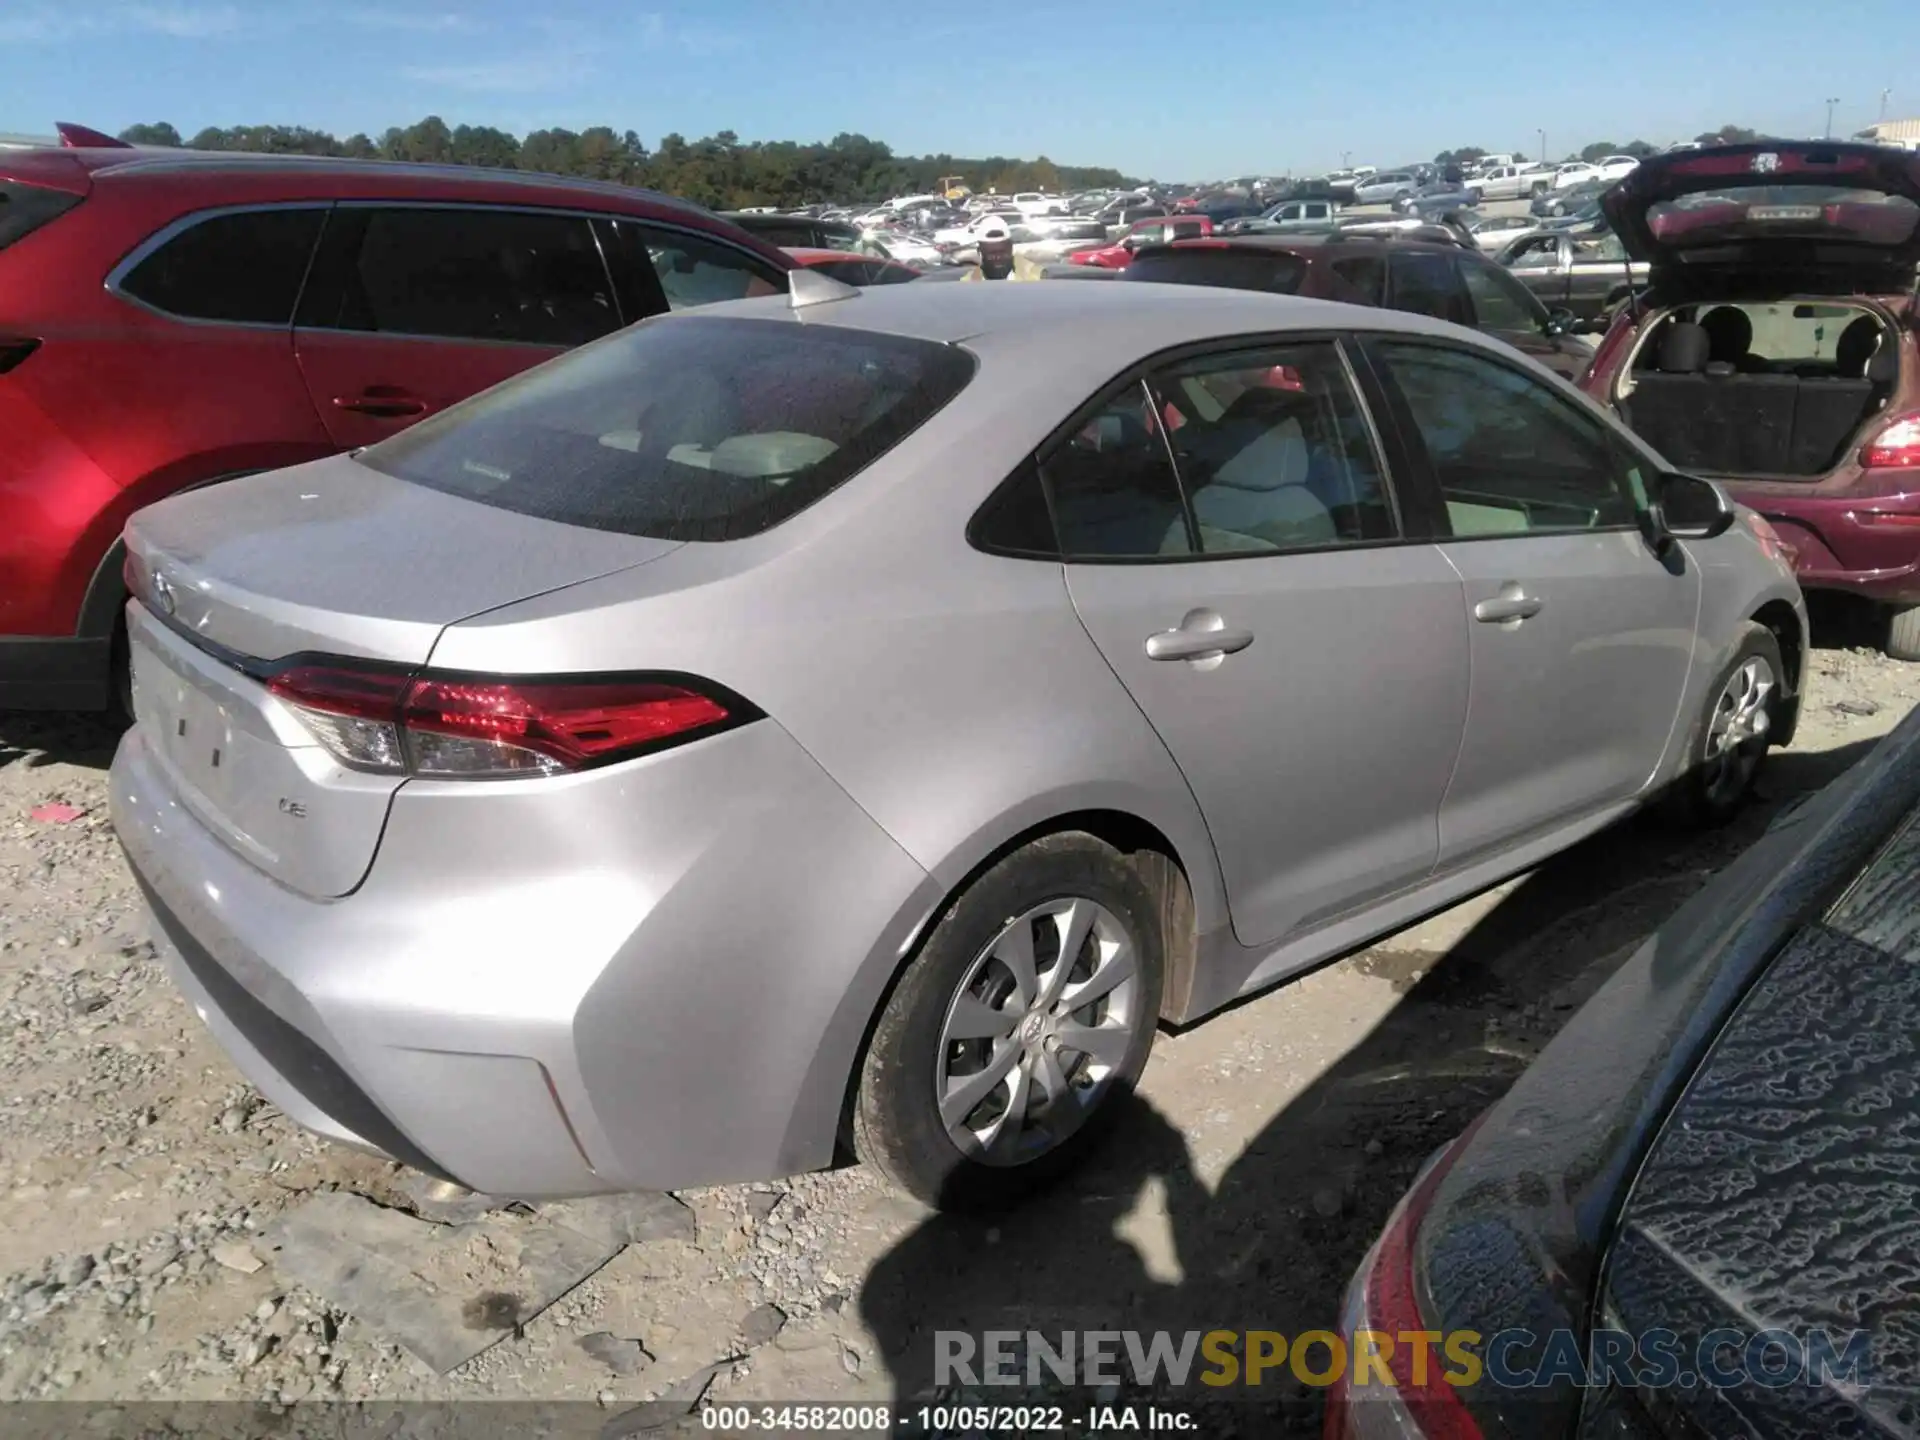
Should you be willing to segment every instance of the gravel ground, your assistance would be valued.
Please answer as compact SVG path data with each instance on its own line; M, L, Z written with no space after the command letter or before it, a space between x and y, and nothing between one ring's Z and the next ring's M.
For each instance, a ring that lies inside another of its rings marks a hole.
M1857 649L1817 650L1801 737L1763 775L1761 803L1725 832L1683 841L1639 821L1600 836L1533 873L1291 985L1162 1041L1117 1142L1066 1188L991 1228L931 1216L857 1169L681 1195L696 1219L695 1237L631 1244L562 1300L468 1363L441 1375L396 1345L380 1314L350 1314L278 1276L261 1233L311 1193L340 1189L411 1210L405 1171L307 1138L243 1083L163 976L105 817L104 770L115 737L105 726L72 718L0 716L0 1252L0 1399L579 1400L618 1410L661 1398L680 1411L705 1386L709 1400L877 1400L926 1392L934 1329L1253 1326L1291 1332L1336 1321L1340 1287L1422 1158L1504 1087L1631 947L1759 832L1782 804L1839 773L1903 716L1920 690L1920 671ZM512 1211L490 1218L508 1236L542 1218Z

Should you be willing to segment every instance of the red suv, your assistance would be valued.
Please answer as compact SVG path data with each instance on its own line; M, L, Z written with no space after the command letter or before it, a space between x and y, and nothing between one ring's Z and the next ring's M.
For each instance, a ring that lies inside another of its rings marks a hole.
M85 146L0 152L0 708L99 709L120 698L121 532L129 513L169 493L369 444L564 350L666 309L786 289L790 258L699 208L656 194L608 184L461 167Z
M1848 592L1885 605L1888 654L1920 661L1920 314L1916 300L1916 264L1920 262L1920 157L1888 146L1778 140L1650 157L1601 200L1631 257L1649 262L1649 292L1615 320L1583 383L1677 467L1719 478L1736 499L1765 517L1792 551L1803 587Z

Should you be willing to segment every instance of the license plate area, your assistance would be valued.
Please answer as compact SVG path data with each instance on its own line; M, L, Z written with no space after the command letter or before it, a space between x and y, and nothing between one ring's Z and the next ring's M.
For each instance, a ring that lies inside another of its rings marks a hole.
M1759 222L1797 222L1820 221L1824 213L1822 207L1815 205L1756 205L1748 207L1747 213L1748 219Z

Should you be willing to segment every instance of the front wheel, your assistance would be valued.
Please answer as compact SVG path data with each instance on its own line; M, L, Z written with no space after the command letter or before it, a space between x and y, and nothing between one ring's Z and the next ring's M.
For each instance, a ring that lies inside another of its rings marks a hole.
M1076 1166L1101 1137L1143 1070L1153 1042L1161 1006L1164 969L1158 908L1148 887L1122 854L1088 834L1066 833L1042 838L1006 856L963 892L910 963L881 1015L864 1061L853 1116L853 1141L858 1156L915 1197L944 1210L986 1210L1004 1207Z
M1732 656L1711 687L1703 711L1693 727L1688 744L1686 768L1674 781L1662 807L1669 819L1689 828L1712 828L1729 822L1747 802L1771 741L1774 708L1782 694L1784 670L1778 641L1771 631L1756 622L1748 622Z
M1907 662L1920 661L1920 605L1893 608L1888 617L1887 631L1883 649L1890 658Z

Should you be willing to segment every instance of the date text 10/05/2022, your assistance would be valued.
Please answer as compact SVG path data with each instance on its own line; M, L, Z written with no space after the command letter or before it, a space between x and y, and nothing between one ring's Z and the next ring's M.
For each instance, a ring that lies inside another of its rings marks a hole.
M938 1435L991 1432L1024 1434L1066 1430L1188 1432L1198 1429L1198 1420L1176 1407L1111 1404L1072 1406L1053 1404L1019 1405L928 1405L896 1411L885 1405L717 1405L702 1407L702 1428L728 1433L775 1432L925 1433Z

